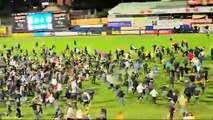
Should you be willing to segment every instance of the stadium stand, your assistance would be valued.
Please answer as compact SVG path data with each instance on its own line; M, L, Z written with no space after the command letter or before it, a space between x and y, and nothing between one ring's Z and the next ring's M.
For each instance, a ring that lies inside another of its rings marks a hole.
M115 17L117 15L139 15L143 14L140 12L144 11L148 11L147 12L151 9L154 10L158 9L160 10L167 9L180 8L184 8L189 7L186 2L182 1L166 2L168 1L162 1L160 2L137 2L125 3L121 3L115 7L111 9L108 13L109 13L109 17L113 17L113 16ZM123 9L124 8L126 9Z
M141 2L121 3L112 9L107 13L109 13L108 18L108 27L112 27L114 29L124 31L128 31L135 30L135 28L141 28L138 30L176 30L172 32L193 32L197 31L197 33L200 29L200 28L194 25L199 24L201 25L204 24L212 24L212 15L211 15L213 8L212 6L200 6L192 7L187 4L187 2L183 1L163 1L159 2ZM205 28L202 25L202 29ZM194 30L194 27L196 27L196 30ZM212 29L208 29L211 30L212 32Z

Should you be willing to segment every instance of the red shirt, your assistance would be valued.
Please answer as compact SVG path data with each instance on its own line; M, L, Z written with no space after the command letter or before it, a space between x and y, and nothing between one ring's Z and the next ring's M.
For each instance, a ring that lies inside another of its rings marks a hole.
M190 60L194 59L192 58L194 57L192 53L189 53L188 55L188 59Z

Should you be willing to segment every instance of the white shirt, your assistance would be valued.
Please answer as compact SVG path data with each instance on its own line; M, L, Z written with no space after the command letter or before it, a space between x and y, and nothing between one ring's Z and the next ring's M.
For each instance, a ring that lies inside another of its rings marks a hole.
M153 97L157 97L158 94L156 90L154 88L150 93L151 96Z
M87 63L84 67L84 69L89 69L89 65Z
M77 87L78 89L77 83L74 81L72 81L71 84L72 89L72 93L76 93L77 91Z
M51 83L53 84L51 85L56 85L57 84L57 80L53 78Z
M74 117L75 113L74 115L74 111L70 106L67 110L67 118L69 118Z
M114 83L113 79L111 75L107 75L106 78L109 83Z
M49 97L48 100L51 104L52 103L55 101L55 98L53 97Z
M84 95L86 95L89 101L91 98L91 97L88 92L85 92Z
M81 109L77 110L76 114L76 118L79 119L83 119L83 113Z
M44 78L44 74L45 75L43 71L40 72L41 78Z
M154 74L155 73L151 72L147 75L151 78L154 78Z
M62 91L62 87L61 83L58 83L57 86L57 91Z
M142 93L143 91L143 87L140 83L137 87L137 89L138 93Z
M204 56L205 54L203 50L201 53L200 51L200 56Z
M130 65L128 61L126 61L125 64L125 68L128 68Z
M128 60L128 53L125 53L125 59Z
M23 82L27 79L26 78L23 74L21 77L21 81Z

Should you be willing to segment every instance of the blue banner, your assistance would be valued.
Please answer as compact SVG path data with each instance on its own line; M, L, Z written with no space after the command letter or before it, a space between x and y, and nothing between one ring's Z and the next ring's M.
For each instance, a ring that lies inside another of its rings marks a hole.
M38 33L33 33L33 36L36 37L44 37L47 36L45 37L50 36L54 36L56 34L53 32L36 32Z
M132 22L130 21L119 21L117 22L108 22L108 27L131 27L132 26Z

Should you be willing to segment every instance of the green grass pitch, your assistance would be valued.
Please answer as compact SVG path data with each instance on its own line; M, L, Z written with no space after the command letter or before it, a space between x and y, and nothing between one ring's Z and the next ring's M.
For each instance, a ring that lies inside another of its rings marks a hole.
M129 35L123 36L119 35L117 36L81 36L59 37L44 37L40 38L38 37L26 38L22 37L18 38L10 37L12 38L0 38L0 51L4 51L2 45L5 44L8 46L10 46L20 42L22 48L29 49L29 53L32 53L32 49L37 41L40 44L45 44L50 47L52 44L56 44L56 50L58 53L65 48L68 43L73 48L73 41L76 40L79 48L82 49L87 45L91 53L95 49L97 49L108 52L109 50L113 50L113 54L116 48L122 48L128 51L130 44L136 45L138 47L145 46L145 51L149 51L152 50L152 44L167 46L172 46L168 35L162 35L158 36L154 35ZM113 91L108 89L107 85L98 80L99 85L93 85L89 82L83 82L84 89L90 88L94 88L95 90L94 100L92 101L90 113L91 117L93 118L97 117L100 113L100 107L105 106L107 110L107 114L109 119L116 118L116 114L120 111L122 111L125 119L166 119L168 113L168 100L163 100L159 95L157 102L159 104L155 105L146 100L139 103L136 100L136 95L129 94L125 96L125 101L126 105L124 107L120 106L118 99ZM204 66L210 67L209 76L210 81L207 86L205 94L200 97L201 101L200 104L195 105L193 104L187 104L186 108L195 115L196 119L213 119L213 99L206 96L213 96L213 69L213 60L210 60L210 49L213 48L213 36L208 37L204 34L179 34L177 35L173 35L173 39L172 43L176 42L180 42L182 40L188 41L190 47L194 48L196 46L204 46L205 48L206 57L204 62ZM160 71L155 80L156 87L158 92L160 92L159 88L163 85L168 85L169 83L168 77L165 77L165 73L162 69L162 64L150 62L151 67L155 65L160 66ZM30 105L26 104L21 107L23 118L21 119L34 119L34 115L31 107L27 107ZM41 119L51 119L54 115L55 111L54 109L46 108L41 116ZM62 99L57 103L64 112L65 109L65 99ZM176 119L182 119L179 109L176 109L175 116ZM182 90L184 84L176 82L175 88ZM0 107L0 113L5 113L8 109ZM11 119L15 118L15 110L13 106L13 113ZM180 55L176 55L179 60L183 59ZM29 98L28 100L29 104L32 98ZM4 115L2 119L8 119ZM66 88L66 85L62 86ZM143 80L141 76L141 80Z

